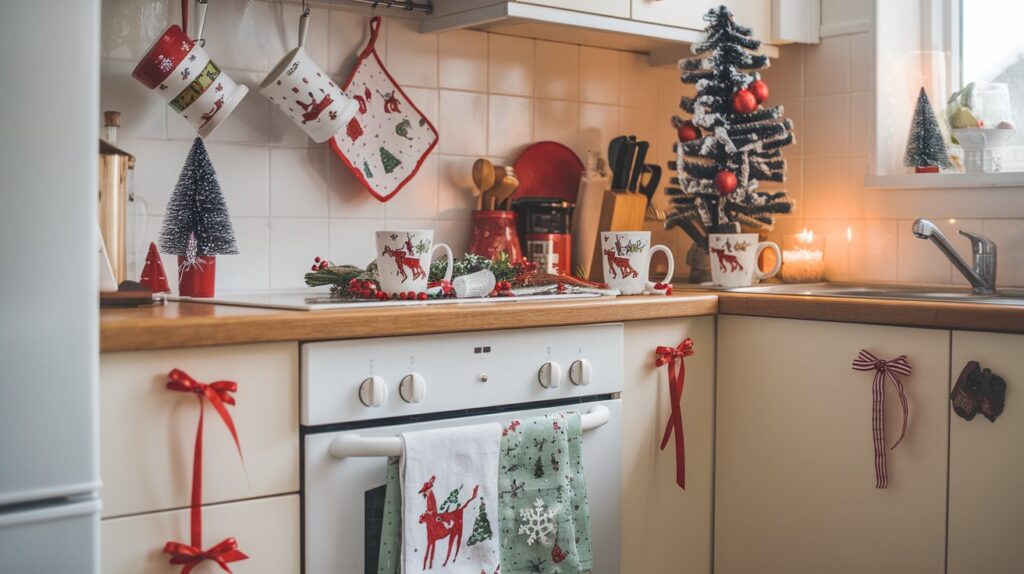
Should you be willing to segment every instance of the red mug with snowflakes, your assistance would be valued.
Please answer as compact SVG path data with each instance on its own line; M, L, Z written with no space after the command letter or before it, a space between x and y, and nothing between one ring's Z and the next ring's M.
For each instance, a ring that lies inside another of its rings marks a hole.
M712 279L715 286L730 288L751 286L757 281L772 277L780 271L782 258L779 246L772 242L759 242L757 233L733 233L731 234L710 234L708 240L711 265ZM774 268L768 272L763 272L758 266L759 255L766 249L774 250L776 256Z
M426 292L430 271L430 265L434 252L439 249L443 250L447 258L446 272L442 280L450 282L453 271L453 255L451 249L445 244L433 244L433 230L420 230L416 231L376 231L377 263L378 280L382 291L390 295L412 292L417 294Z
M132 76L148 88L160 94L172 109L181 115L194 127L201 137L206 138L222 123L248 92L248 88L235 82L213 62L205 51L202 40L193 41L177 24L170 26L154 43L133 71Z
M316 142L321 144L342 131L359 109L357 102L347 97L336 83L308 56L303 47L309 15L306 11L300 18L299 45L284 55L260 85L259 92L272 102Z

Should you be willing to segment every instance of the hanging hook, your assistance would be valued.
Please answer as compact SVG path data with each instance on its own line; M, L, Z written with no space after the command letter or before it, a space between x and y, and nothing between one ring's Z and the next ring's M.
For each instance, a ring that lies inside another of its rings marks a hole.
M308 25L310 17L310 10L307 0L303 0L302 4L303 10L300 16L300 21L298 39L298 45L301 49L304 45L308 29Z
M208 6L208 0L196 0L197 8L197 29L196 40L204 43L200 45L205 45L203 38Z

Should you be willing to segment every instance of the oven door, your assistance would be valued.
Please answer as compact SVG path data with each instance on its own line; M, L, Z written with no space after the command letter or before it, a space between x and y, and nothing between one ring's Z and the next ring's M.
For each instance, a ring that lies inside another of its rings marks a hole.
M493 422L505 423L510 420L563 410L578 410L583 414L595 405L605 405L611 412L609 423L583 433L584 458L591 522L594 558L593 574L614 574L619 572L620 519L619 506L621 482L621 400L605 400L553 407L502 412L472 417L440 419L426 422L332 432L311 432L305 436L304 465L304 556L306 574L376 574L381 520L384 499L386 458L380 457L336 459L327 452L332 439L349 433L367 437L386 437L409 431Z

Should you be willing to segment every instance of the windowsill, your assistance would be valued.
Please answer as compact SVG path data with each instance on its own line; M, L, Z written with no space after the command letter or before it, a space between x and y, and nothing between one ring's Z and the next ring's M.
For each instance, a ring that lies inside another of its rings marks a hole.
M996 173L968 174L964 173L916 174L879 175L868 175L866 179L866 189L942 189L965 188L971 189L997 187L1024 187L1024 172L1000 172Z

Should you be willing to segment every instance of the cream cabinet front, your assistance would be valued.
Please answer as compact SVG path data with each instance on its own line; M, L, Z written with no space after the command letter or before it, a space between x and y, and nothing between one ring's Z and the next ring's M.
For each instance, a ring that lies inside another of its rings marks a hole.
M195 441L200 412L197 394L167 390L168 372L177 367L201 382L232 380L239 385L233 396L238 404L226 406L236 426L245 460L244 468L228 430L209 402L205 401L205 425L203 449L203 503L213 503L295 492L299 490L298 343L262 344L103 354L100 361L101 458L103 516L113 517L189 506Z
M622 18L630 18L630 0L519 0L525 3L547 6L581 12L611 16Z
M621 528L621 572L669 572L711 574L714 464L715 317L626 322L624 338L624 363ZM686 490L676 484L676 461L672 438L664 451L659 445L671 411L668 383L667 366L655 367L655 347L660 346L677 346L686 338L693 339L695 355L685 359L685 382L681 400L685 442Z
M631 0L631 9L632 19L642 21L695 30L702 30L707 26L702 17L710 10L722 4L721 0ZM754 37L767 41L771 38L771 0L734 0L728 4L738 23L753 28Z
M950 411L949 517L948 574L1019 574L1024 566L1024 546L1021 542L1024 531L1024 497L1020 494L1024 479L1024 402L1021 398L1024 386L1024 335L953 332L950 385L954 385L963 367L970 361L976 361L1004 379L1007 385L1005 411L992 422L979 413L970 422Z
M207 550L230 536L236 539L238 547L249 558L228 564L234 574L283 574L300 572L300 502L297 494L203 507L203 550ZM138 574L179 573L182 567L169 565L169 555L163 552L164 544L169 541L189 544L190 520L188 509L179 510L104 520L102 524L102 573L107 574ZM211 574L224 572L213 560L207 560L192 570L196 574Z
M715 567L716 574L787 574L801 572L936 574L944 571L946 540L946 490L948 430L948 379L950 335L947 331L721 315L718 329ZM886 360L906 354L914 371L905 381L910 413L907 436L896 450L888 450L899 436L902 410L891 383L887 382L884 415L889 488L876 489L872 433L872 372L853 371L850 363L863 348Z

